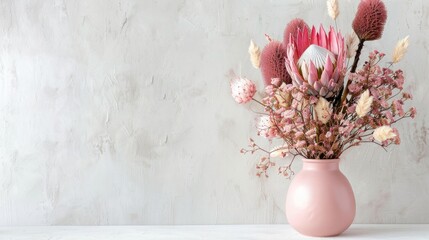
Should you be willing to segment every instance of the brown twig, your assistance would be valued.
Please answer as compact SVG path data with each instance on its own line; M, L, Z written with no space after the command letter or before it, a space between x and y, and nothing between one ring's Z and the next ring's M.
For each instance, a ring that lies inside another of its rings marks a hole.
M359 60L360 54L361 56L361 51L364 45L365 40L361 38L355 55L354 61L351 68L350 73L355 73L356 71ZM339 104L339 106L344 102L347 96L349 91L348 88L351 83L351 79L348 79L348 80L342 95L341 96L341 101L337 104Z

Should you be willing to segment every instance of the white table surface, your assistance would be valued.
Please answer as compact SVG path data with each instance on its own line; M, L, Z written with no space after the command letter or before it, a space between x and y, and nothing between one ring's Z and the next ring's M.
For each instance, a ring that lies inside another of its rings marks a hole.
M271 240L310 239L295 232L289 225L178 225L176 226L54 226L32 227L0 227L0 240L86 240L138 240L198 240L202 239L207 240L224 240L228 239L251 240ZM395 225L365 225L354 224L347 231L334 239L406 239L408 240L419 239L429 240L429 224L405 225L407 224Z

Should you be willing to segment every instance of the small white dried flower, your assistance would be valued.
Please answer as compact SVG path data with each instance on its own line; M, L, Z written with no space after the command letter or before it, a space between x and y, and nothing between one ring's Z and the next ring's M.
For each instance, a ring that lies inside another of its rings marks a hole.
M380 142L382 142L386 140L392 139L392 138L396 137L396 134L394 133L392 128L388 126L381 126L374 130L373 135L374 139Z
M251 40L250 43L248 51L250 55L250 60L254 68L255 67L257 70L260 66L260 58L261 52L259 47Z
M409 45L409 36L406 36L405 38L401 40L397 43L393 53L392 60L393 63L396 63L400 61L404 56L407 51L407 49Z
M349 34L347 34L346 41L346 47L347 51L346 54L347 58L351 58L355 56L358 43L358 39L357 35L353 32Z
M370 96L369 90L367 90L363 93L362 93L359 99L356 107L356 111L357 115L361 118L367 115L371 108L372 102L373 102L373 98L374 97Z
M329 103L325 98L321 97L319 97L319 98L314 108L314 109L316 113L317 120L321 121L324 125L325 124L329 121L331 117L332 111L330 108Z
M338 0L327 0L327 4L328 14L333 20L337 20L336 19L339 14Z

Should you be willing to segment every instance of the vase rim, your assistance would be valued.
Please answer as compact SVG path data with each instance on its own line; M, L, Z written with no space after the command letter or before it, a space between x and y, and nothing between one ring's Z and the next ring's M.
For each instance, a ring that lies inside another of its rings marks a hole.
M301 160L305 163L335 163L340 161L340 159L339 158L335 159L308 159L304 158Z

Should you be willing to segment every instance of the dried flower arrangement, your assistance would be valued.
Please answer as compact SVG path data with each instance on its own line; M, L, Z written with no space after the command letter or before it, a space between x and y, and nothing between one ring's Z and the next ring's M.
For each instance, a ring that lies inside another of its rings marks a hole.
M273 40L266 34L269 43L261 50L252 40L249 47L250 61L255 68L260 68L265 86L265 96L260 100L255 99L256 87L253 81L238 76L231 80L232 95L238 104L254 101L263 106L265 113L259 116L257 126L258 134L270 140L279 139L280 145L267 151L250 138L249 149L241 149L242 153L261 151L265 153L257 164L258 175L267 175L267 169L276 165L273 158L291 156L290 161L287 165L278 167L278 173L290 178L294 173L291 168L296 155L309 159L338 159L347 149L366 143L373 143L385 148L390 145L400 143L399 132L392 125L405 118L414 118L417 110L412 107L404 111L404 103L412 98L411 94L403 91L404 77L402 70L393 70L392 66L403 58L408 46L408 36L399 41L393 53L392 61L385 67L380 66L385 54L377 51L371 52L366 62L358 69L359 58L365 42L381 38L387 16L384 3L380 0L361 0L352 26L355 33L344 38L334 27L330 27L327 33L322 26L317 30L314 26L310 29L303 19L293 19L285 28L283 42ZM328 15L335 21L339 14L338 0L327 0ZM350 68L348 59L355 58Z

